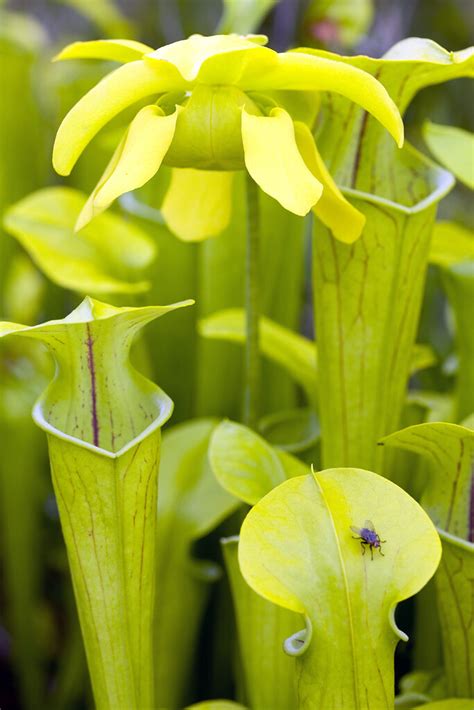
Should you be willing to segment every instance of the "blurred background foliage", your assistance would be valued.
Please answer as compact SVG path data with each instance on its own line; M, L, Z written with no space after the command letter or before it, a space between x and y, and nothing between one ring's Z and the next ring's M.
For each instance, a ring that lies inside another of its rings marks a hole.
M472 0L171 0L18 0L0 3L0 218L0 318L27 323L65 316L95 284L90 273L82 273L64 288L67 269L77 277L79 252L68 248L59 261L45 266L34 249L24 250L21 235L43 241L73 239L72 225L54 206L32 225L14 204L35 190L60 185L89 194L102 171L124 117L97 138L93 149L87 151L70 179L63 181L52 172L50 155L55 132L66 111L110 68L103 62L50 63L53 56L70 41L114 37L137 39L156 47L196 33L259 31L268 35L270 46L280 51L296 46L314 46L346 54L383 55L396 41L409 36L429 37L452 51L472 44L474 17ZM51 367L42 350L29 345L4 343L0 351L0 597L0 708L81 708L91 705L86 669L43 438L31 423L30 408ZM241 347L198 336L197 321L221 309L242 307L245 215L242 179L236 179L232 222L224 234L200 244L180 243L167 229L158 210L168 176L166 168L136 197L123 199L116 211L143 244L152 242L158 255L145 259L134 277L126 253L112 260L108 253L107 224L96 224L88 246L112 280L150 281L151 289L110 287L103 299L116 304L170 303L191 296L197 305L176 314L172 323L158 324L134 352L140 368L155 379L175 401L174 424L196 416L241 417ZM311 337L311 297L309 286L309 236L305 223L262 195L263 312L278 323ZM230 640L215 619L228 610L229 600L221 585L216 585L206 617L188 702L218 695L232 697ZM452 322L447 309L439 271L434 265L429 272L418 341L432 344L438 362L417 376L416 387L443 393L451 388L455 369ZM423 90L406 116L407 137L427 154L422 132L425 119L474 131L474 111L466 79ZM304 393L275 363L265 361L264 416L277 435L280 412L305 403ZM442 204L439 217L474 227L469 189L460 183ZM194 543L196 555L218 558L218 533ZM288 414L299 435L308 440L308 421L294 421ZM399 674L410 669L410 648L400 660ZM79 192L63 192L64 201L84 200ZM219 533L233 529L226 522ZM317 448L307 455L313 461Z

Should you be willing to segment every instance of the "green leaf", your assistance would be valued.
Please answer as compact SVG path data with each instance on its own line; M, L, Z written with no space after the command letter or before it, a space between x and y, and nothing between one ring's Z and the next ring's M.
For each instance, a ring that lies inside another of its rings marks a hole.
M433 236L430 253L430 262L441 267L447 267L470 260L474 260L474 234L472 230L466 228L455 222L442 221L436 223L433 232Z
M241 504L219 485L212 474L207 457L209 440L217 422L207 418L185 423L166 431L163 437L162 456L160 468L157 537L157 600L155 618L155 701L157 706L169 709L181 707L191 675L198 633L210 591L210 584L220 575L220 567L210 562L195 559L192 554L193 543L213 529ZM176 648L177 637L180 644Z
M58 2L73 8L93 23L100 29L102 33L109 37L131 37L134 33L134 29L132 23L125 17L112 0L95 0L92 3L87 0L55 0Z
M316 375L317 359L315 344L308 339L275 322L263 316L260 321L260 347L263 354L274 362L286 369L303 388L309 399L313 399L316 388ZM246 336L245 313L243 309L227 309L213 314L201 320L199 324L199 332L203 337L223 340L239 343L245 343Z
M474 653L474 645L470 629L472 616L472 579L474 575L474 532L471 506L472 494L472 462L474 454L474 431L464 426L435 422L406 428L383 439L385 445L403 448L420 454L430 462L430 474L420 501L439 529L443 545L443 558L435 578L443 644L443 652L449 693L455 695L474 695L474 674L471 660Z
M237 538L230 538L222 541L225 562L230 582L238 629L240 653L247 702L253 710L284 710L295 705L294 664L281 653L283 639L298 627L297 618L294 614L270 604L256 594L245 582L241 575L237 561ZM294 457L271 446L249 428L229 421L223 421L213 432L209 448L209 460L215 476L222 487L246 503L254 504L283 480L306 473L308 468ZM274 641L279 638L280 644Z
M415 344L412 350L409 374L412 375L420 371L431 367L437 363L437 357L433 350L429 345L421 344Z
M460 697L474 697L474 671L472 660L474 653L474 636L472 632L472 615L473 611L472 586L474 575L474 544L440 531L443 548L442 561L435 577L440 621L443 640L443 654L449 695Z
M112 707L153 707L153 649L152 626L154 600L157 476L160 452L160 428L172 413L172 401L159 388L136 371L128 359L133 337L144 325L167 312L189 304L184 302L164 307L118 308L87 298L66 318L30 327L12 323L0 323L0 337L12 334L40 340L48 346L56 363L54 378L36 403L33 414L36 423L47 432L52 476L69 560L96 705L100 710Z
M258 435L243 425L228 421L224 421L215 430L212 436L209 449L209 460L215 476L223 488L239 499L249 504L253 505L278 484L291 477L301 475L307 471L307 467L295 458L283 452L279 452L268 444Z
M279 366L283 368L300 384L308 398L309 402L314 402L317 392L318 361L316 344L309 339L285 327L266 317L262 317L260 321L260 346L262 354ZM198 325L200 336L207 338L244 344L246 339L246 330L245 311L241 309L226 309L215 313L200 320ZM431 349L425 345L415 345L412 354L410 369L411 374L434 364L435 357Z
M474 258L443 269L442 274L442 283L448 297L449 302L454 314L456 347L459 360L456 385L456 397L457 401L456 414L458 420L462 420L474 411L474 329L472 325L472 305L474 301Z
M474 532L471 528L472 523L470 519L471 467L474 450L474 431L466 427L454 424L441 422L431 422L417 425L403 429L384 438L381 442L384 446L404 449L423 456L430 461L430 476L422 499L422 503L437 527L453 535L472 541Z
M412 390L407 394L406 407L417 407L423 411L422 416L414 423L421 423L422 421L433 422L449 422L453 421L453 397L449 394L424 390ZM403 423L410 425L412 421L407 421Z
M271 604L253 591L246 583L240 571L237 558L238 548L238 538L227 538L222 541L224 558L230 583L236 616L239 646L245 687L245 698L251 710L286 710L297 707L295 681L295 661L282 652L284 641L302 625L303 621L300 615Z
M440 125L427 121L423 127L423 137L431 152L440 163L454 174L459 180L472 189L474 189L474 134L462 129L451 126Z
M394 702L393 655L398 639L407 637L394 625L394 608L398 602L411 596L421 589L435 572L441 556L441 545L435 528L420 506L400 488L376 474L357 469L331 469L318 473L288 480L266 495L249 513L242 526L239 548L239 562L243 576L253 589L270 601L306 616L306 630L287 640L285 650L296 657L299 707L303 710L325 707L370 707L392 709ZM351 526L363 527L369 517L382 540L383 558L376 549L373 561L370 554L362 555L359 542L352 537Z
M48 41L41 24L28 15L22 15L1 10L0 25L0 45L2 84L2 104L9 109L2 111L0 138L0 215L13 202L21 198L24 194L41 186L48 180L48 172L47 147L50 141L44 116L37 102L35 73L40 54ZM16 244L6 236L2 228L0 232L0 311L5 315L5 305L3 301L3 287L12 257L18 250Z
M261 433L268 442L282 450L294 454L308 451L314 448L318 442L320 437L319 423L315 414L311 409L296 408L289 410L282 410L262 418L259 423L259 429Z
M396 696L395 703L395 708L405 710L411 710L420 706L420 703L427 703L431 701L435 701L446 697L447 692L445 678L443 669L438 667L433 670L423 670L410 672L402 677L399 682L400 694ZM421 601L423 592L430 587L431 581L420 593L416 601ZM432 614L432 606L430 610Z
M224 7L222 16L218 27L216 33L230 33L245 34L253 32L257 30L264 18L279 0L223 0Z
M111 213L101 215L77 235L74 231L75 222L87 199L86 195L74 189L62 187L45 188L33 193L8 209L4 218L4 227L18 240L41 270L55 283L63 287L83 293L91 292L96 294L113 293L136 293L149 289L149 282L136 280L155 257L156 249L154 242L147 234L136 226Z
M41 602L44 553L42 546L43 510L46 492L42 468L46 455L44 438L31 419L31 407L44 386L48 371L48 361L40 345L19 340L1 344L0 355L0 434L2 453L0 459L0 530L2 565L2 587L4 591L3 618L11 639L11 656L22 706L27 710L36 710L39 698L44 698L46 680L41 635L38 628L38 610Z

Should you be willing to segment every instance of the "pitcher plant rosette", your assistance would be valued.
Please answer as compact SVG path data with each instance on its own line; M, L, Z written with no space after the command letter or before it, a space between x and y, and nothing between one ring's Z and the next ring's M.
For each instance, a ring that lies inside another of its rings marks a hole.
M171 183L163 203L163 214L172 231L185 240L201 239L221 232L230 218L232 177L235 171L246 170L262 190L291 212L303 216L311 210L344 242L352 242L360 235L365 219L340 193L320 157L310 130L318 107L317 92L328 91L341 94L371 113L392 135L400 147L403 142L403 126L398 110L382 85L369 73L338 61L301 52L278 53L264 46L268 39L260 35L219 35L209 37L195 35L155 50L139 43L121 40L103 40L73 43L56 56L58 60L91 58L120 61L123 65L108 75L73 107L60 126L54 148L53 163L58 174L68 175L84 149L101 128L120 112L146 98L152 98L154 102L140 109L126 130L108 166L92 193L77 222L78 230L121 195L142 186L156 174L162 164L172 167Z

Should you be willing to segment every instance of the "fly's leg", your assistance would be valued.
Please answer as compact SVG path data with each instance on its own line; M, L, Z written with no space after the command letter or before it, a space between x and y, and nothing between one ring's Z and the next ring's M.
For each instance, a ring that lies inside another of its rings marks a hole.
M373 545L370 546L371 554L371 559L373 562Z
M366 544L362 539L360 543L361 544L362 550L362 554L365 555L366 548L365 546Z
M379 552L381 556L385 556L381 549L380 545L379 547ZM380 542L384 542L386 541L382 541Z

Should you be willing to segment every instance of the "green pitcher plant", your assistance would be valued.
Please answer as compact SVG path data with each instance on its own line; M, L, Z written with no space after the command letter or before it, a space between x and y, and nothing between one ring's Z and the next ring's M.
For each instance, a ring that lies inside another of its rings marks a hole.
M474 650L474 641L471 629L473 608L472 583L474 572L474 535L472 466L474 459L474 431L471 420L460 425L442 422L429 422L406 428L384 438L381 443L385 446L411 451L423 457L429 463L428 476L421 498L423 506L437 527L443 544L443 555L441 564L435 576L440 625L441 625L444 667L449 695L460 697L474 697L474 672L472 661Z
M474 232L457 223L441 221L435 225L429 261L439 269L441 276L441 281L454 316L455 328L455 337L458 363L456 377L455 403L451 414L455 421L459 421L470 415L474 410L474 338L471 325L471 310L474 297Z
M44 342L53 356L56 367L55 375L35 405L33 415L35 422L47 435L52 477L68 555L96 705L100 708L121 707L140 708L153 706L153 621L155 576L157 476L160 454L160 429L172 413L173 403L163 391L136 371L128 361L128 353L135 334L147 323L166 313L193 303L188 301L161 307L117 308L88 297L64 319L49 321L37 326L25 326L14 323L0 323L0 334L32 338Z
M216 562L198 557L193 553L193 544L208 533L238 507L239 501L218 484L212 472L207 456L210 437L217 426L217 420L202 418L177 425L166 431L163 436L159 481L156 563L157 600L154 625L155 707L171 710L182 708L192 676L193 658L200 628L213 583L222 576L222 570Z
M296 660L297 707L301 710L318 710L322 708L360 708L366 710L394 710L394 650L399 640L408 638L395 624L395 604L418 592L434 574L441 558L441 544L435 528L427 515L414 499L393 483L376 474L360 469L338 468L292 478L276 487L257 503L247 516L242 526L238 552L241 571L248 584L268 601L305 616L306 626L285 640L284 650Z
M401 151L393 150L384 133L368 114L357 110L344 98L328 94L324 97L317 137L322 156L343 192L367 219L361 239L350 246L334 240L321 224L315 223L313 250L313 278L315 329L317 334L320 378L319 394L324 466L358 466L380 471L382 451L377 446L378 438L397 429L406 392L411 349L415 339L437 202L453 188L454 178L406 144ZM317 50L304 50L314 55L351 65L371 73L383 84L403 115L415 94L425 86L474 74L474 52L472 48L452 53L429 40L409 38L396 45L380 60L362 56L347 58Z
M242 675L242 686L239 695L246 699L246 704L253 710L285 710L296 707L295 660L282 653L282 646L285 640L303 620L299 615L270 603L258 595L247 584L242 576L238 561L238 535L221 540L225 563L231 588L237 627ZM209 460L216 479L224 489L243 502L253 506L270 491L283 481L307 473L307 467L301 461L273 446L247 427L224 419L215 429L212 435L209 448Z

